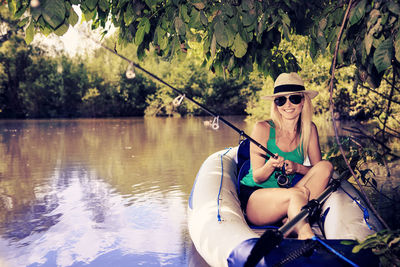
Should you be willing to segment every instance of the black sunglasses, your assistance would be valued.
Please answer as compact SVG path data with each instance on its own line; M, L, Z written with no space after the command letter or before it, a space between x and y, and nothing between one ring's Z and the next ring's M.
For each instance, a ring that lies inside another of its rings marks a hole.
M274 99L274 103L278 106L282 106L286 103L287 99L288 98L291 103L296 105L300 103L303 97L303 95L299 94L295 95L290 95L289 97L283 96L278 97Z

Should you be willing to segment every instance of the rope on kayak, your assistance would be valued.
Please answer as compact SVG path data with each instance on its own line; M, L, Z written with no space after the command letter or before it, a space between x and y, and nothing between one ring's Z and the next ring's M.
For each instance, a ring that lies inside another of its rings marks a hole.
M224 153L220 155L221 169L221 173L220 184L217 199L217 218L220 223L222 220L220 212L220 202L222 199L220 197L222 188L223 178L224 169L223 166L223 156L224 156L233 148L228 148Z
M368 209L361 204L356 198L352 196L342 187L341 188L343 191L345 193L354 201L363 212L363 217L365 222L370 230L376 230L369 222L369 214Z
M359 267L359 265L358 265L352 261L341 254L333 248L316 236L313 236L311 240L317 241L331 252L337 256L341 259L345 261L349 264L354 267Z

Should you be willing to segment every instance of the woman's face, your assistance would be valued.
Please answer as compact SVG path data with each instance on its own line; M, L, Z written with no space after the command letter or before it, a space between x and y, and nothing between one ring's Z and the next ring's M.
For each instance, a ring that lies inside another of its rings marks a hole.
M295 94L287 95L276 98L275 98L274 102L277 107L277 108L283 119L293 120L298 118L302 110L304 103L304 96L301 94ZM283 101L285 103L282 105Z

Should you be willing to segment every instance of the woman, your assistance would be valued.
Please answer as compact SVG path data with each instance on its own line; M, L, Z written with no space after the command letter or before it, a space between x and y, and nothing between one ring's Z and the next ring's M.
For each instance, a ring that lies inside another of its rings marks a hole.
M289 220L296 216L304 205L311 199L317 198L326 187L333 171L332 163L322 160L317 129L311 119L313 111L311 101L319 92L305 89L304 84L298 73L282 73L276 80L274 86L274 94L263 98L273 100L271 111L271 121L263 121L256 124L252 133L251 137L261 144L266 145L268 149L277 155L266 160L262 150L252 143L250 147L250 154L251 166L248 174L241 180L240 191L240 200L248 220L255 225L264 225L276 223L287 216ZM294 229L300 239L308 239L314 236L309 223L305 221L297 224ZM277 179L280 174L286 174L292 186L287 188L278 186ZM295 174L304 175L299 181L295 182ZM311 166L302 165L308 156Z

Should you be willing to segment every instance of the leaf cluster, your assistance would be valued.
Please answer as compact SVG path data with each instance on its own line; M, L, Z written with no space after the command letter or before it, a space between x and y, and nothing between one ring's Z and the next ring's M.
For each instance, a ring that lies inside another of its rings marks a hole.
M298 71L300 68L296 58L290 51L283 51L278 48L282 38L289 40L293 34L297 34L310 36L309 53L314 58L329 49L332 55L347 7L346 1L284 1L272 0L258 1L254 0L228 1L206 0L123 0L119 1L105 0L42 0L39 6L32 6L29 0L10 0L7 5L14 16L20 20L20 26L26 26L26 42L30 42L37 31L46 35L52 32L60 35L64 34L70 25L75 25L79 18L72 5L79 6L84 20L93 21L92 28L106 27L108 21L119 29L119 40L121 44L134 43L138 46L137 53L139 59L143 59L149 47L154 47L158 55L167 60L185 55L190 47L188 41L197 41L203 45L205 64L214 72L220 75L240 76L251 72L255 62L258 69L265 75L274 78L281 72ZM393 65L398 66L400 62L400 4L398 0L386 1L354 0L350 10L349 20L343 32L339 48L337 67L353 65L357 65L357 77L362 83L366 82L373 88L378 88L385 72Z
M347 136L343 137L340 137L340 143L345 153L345 155L351 168L364 185L370 183L376 187L378 182L374 179L375 175L373 171L366 167L368 162L374 161L383 166L385 158L390 157L385 153L384 153L375 147L371 142L363 141L359 138L352 136ZM330 147L329 151L323 157L331 162L335 168L335 171L340 174L343 178L349 178L351 174L339 148L338 143L334 142L328 145Z
M367 237L365 240L354 246L352 252L357 253L363 249L371 249L374 254L379 256L381 266L400 266L400 230L396 230L392 231L388 230L383 230Z
M361 83L367 82L371 88L378 88L385 72L393 66L399 67L400 61L400 22L399 18L400 12L400 4L398 0L389 1L377 0L379 1L359 0L353 2L346 27L344 29L338 53L337 67L343 66L356 65L357 69L356 76ZM341 1L335 1L335 3L326 8L317 20L311 32L310 54L314 58L320 53L324 53L328 48L332 55L336 46L337 39L347 6Z
M10 10L15 17L21 20L21 25L26 27L26 42L31 42L35 33L40 32L46 35L52 32L60 35L64 34L70 25L75 25L78 19L76 12L72 6L79 5L84 20L93 20L93 28L105 27L108 21L119 28L119 43L129 43L134 42L138 47L137 54L140 60L144 58L146 48L155 47L158 55L168 60L186 53L189 48L189 41L196 41L203 44L205 63L214 72L221 74L227 74L238 76L252 72L254 62L260 71L275 78L281 71L296 71L300 69L295 58L290 52L283 52L277 49L282 38L288 38L293 33L305 34L312 24L315 14L319 14L325 6L325 1L281 1L275 0L261 1L251 0L233 1L199 0L136 0L132 1L124 0L120 1L102 0L42 0L38 6L31 6L29 0L9 0L8 5Z

